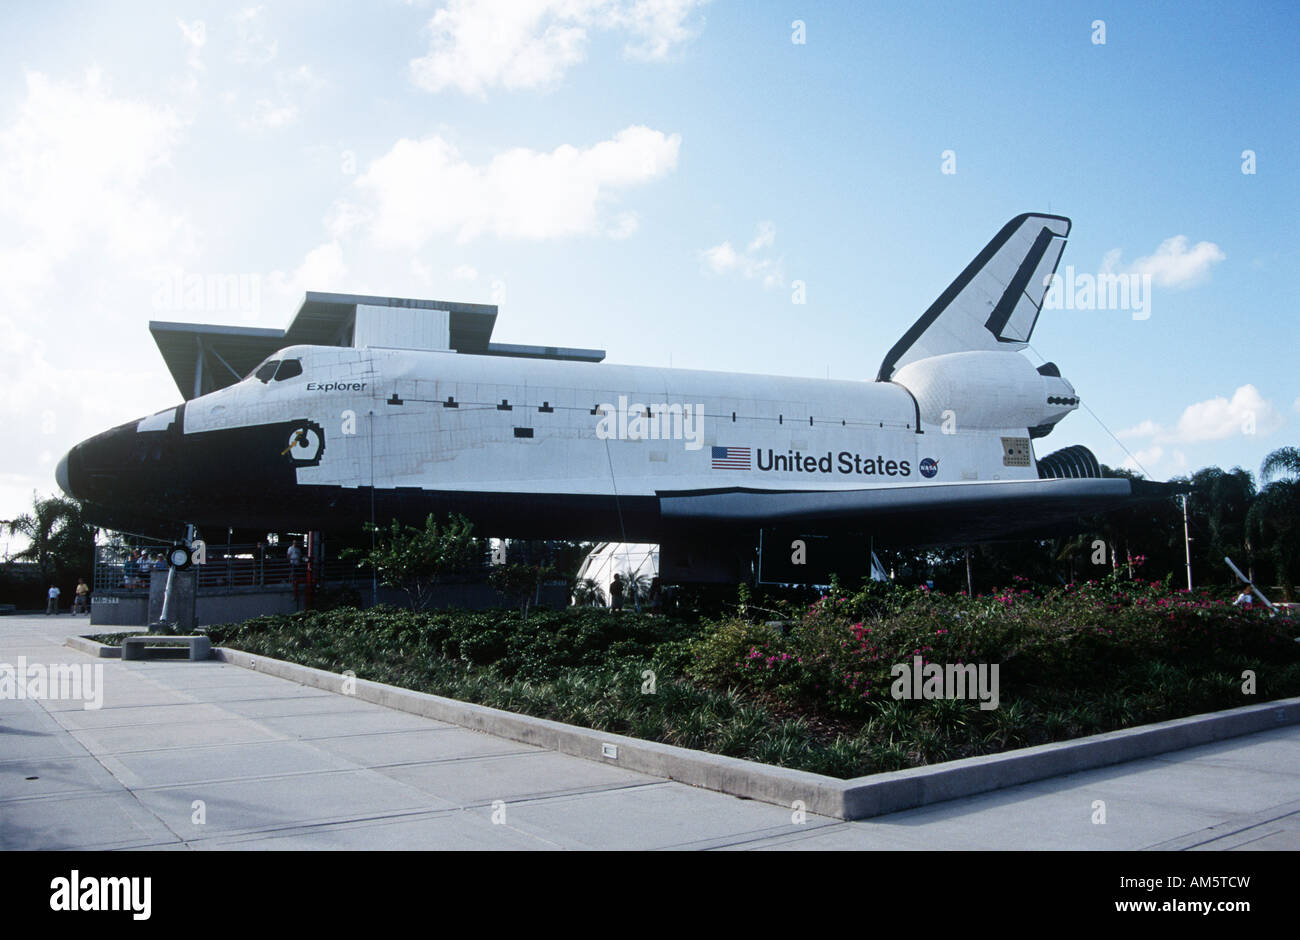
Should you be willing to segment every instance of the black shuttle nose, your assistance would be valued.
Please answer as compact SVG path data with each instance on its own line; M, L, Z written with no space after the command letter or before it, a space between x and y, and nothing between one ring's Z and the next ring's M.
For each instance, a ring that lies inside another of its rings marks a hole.
M90 521L110 527L126 513L146 518L155 515L160 479L164 468L170 470L171 450L167 434L142 434L137 430L138 420L108 430L75 445L56 465L55 478L61 490L69 496L81 501Z
M73 490L69 481L68 470L68 464L71 451L60 459L55 470L55 476L57 484L62 491L68 496L75 497Z
M85 469L85 452L88 445L94 443L95 437L74 446L59 461L55 470L55 478L59 487L67 496L83 501L89 499L92 495L89 491Z
M323 427L306 419L189 433L184 432L184 405L104 431L74 446L59 463L54 474L61 489L81 502L87 520L102 527L134 532L173 529L180 524L262 527L293 524L303 513L294 501L298 468L318 466L326 447Z

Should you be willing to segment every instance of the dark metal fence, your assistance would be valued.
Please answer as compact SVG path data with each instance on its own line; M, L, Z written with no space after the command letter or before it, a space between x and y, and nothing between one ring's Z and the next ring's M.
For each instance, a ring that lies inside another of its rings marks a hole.
M309 579L317 583L325 581L329 569L346 578L355 576L354 567L336 561L330 564L318 563L312 569L304 551L301 562L291 563L286 546L209 544L206 549L206 563L194 566L198 576L197 589L281 587L304 583ZM96 591L109 590L148 593L152 569L166 570L165 553L167 546L147 546L139 553L123 552L108 546L97 547L92 587Z

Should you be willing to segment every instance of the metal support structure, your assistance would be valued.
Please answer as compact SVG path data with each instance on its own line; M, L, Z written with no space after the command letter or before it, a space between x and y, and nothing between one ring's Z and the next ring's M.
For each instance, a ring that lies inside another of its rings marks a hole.
M316 583L319 579L323 558L324 540L323 533L317 530L307 532L305 557L306 565L306 579L304 595L304 603L305 609L313 609Z
M175 575L175 567L169 565L165 587L162 606L157 626L162 627L166 627L170 625L169 615L171 602L171 598Z
M1193 590L1193 584L1190 551L1190 538L1188 524L1187 495L1182 493L1182 501L1186 558L1187 588L1189 595Z
M378 606L377 583L377 567L375 566L376 538L375 493L374 456L374 441L373 437L374 423L374 410L369 410L367 424L369 440L368 451L369 456L370 472L369 500L370 504L371 565L372 573L372 606Z
M228 363L215 348L206 350L235 377L236 382L242 380L243 376Z
M193 398L201 397L203 393L202 387L204 356L204 348L202 338L198 336L195 337L197 351L196 356L195 375L193 389Z
M1274 613L1278 613L1277 609L1254 584L1250 579L1245 576L1229 557L1225 556L1224 560L1241 581L1243 581L1260 600L1264 604Z

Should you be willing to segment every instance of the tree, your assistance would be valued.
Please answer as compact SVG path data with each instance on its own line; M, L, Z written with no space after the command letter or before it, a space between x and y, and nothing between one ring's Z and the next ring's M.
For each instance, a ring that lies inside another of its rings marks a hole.
M473 525L462 515L451 515L441 525L431 513L422 527L404 526L395 518L386 529L366 524L365 531L375 533L376 539L373 547L364 549L348 549L341 553L344 558L359 558L358 567L372 568L386 587L396 587L405 591L414 609L425 610L431 601L434 590L444 577L454 572L477 566L482 560L484 552L482 541L472 536Z
M576 581L573 587L572 594L574 606L583 607L607 607L607 602L605 592L595 579L589 578L584 578Z
M1190 479L1195 489L1189 498L1188 512L1192 536L1193 564L1197 583L1233 583L1234 578L1222 561L1224 557L1231 557L1248 567L1253 563L1251 543L1247 533L1246 520L1251 504L1255 497L1255 483L1250 473L1238 467L1225 471L1217 467L1209 467L1196 472Z
M1289 601L1294 599L1294 587L1300 574L1300 448L1284 447L1267 455L1261 467L1261 478L1266 484L1259 493L1246 518L1246 531L1256 541L1259 554L1271 561L1284 598Z
M542 583L556 576L555 570L548 567L520 564L495 565L489 577L489 582L493 588L512 598L520 605L522 618L526 620L528 610Z
M548 580L563 579L569 587L570 594L577 592L577 575L596 543L567 540L510 540L503 542L503 550L494 560L494 565L509 564L521 564L541 567L553 570ZM583 601L578 606L590 606Z
M648 599L653 578L650 574L633 572L630 567L625 567L620 573L620 582L625 600L630 602L639 609L640 603Z
M1300 448L1292 446L1286 446L1269 453L1261 466L1261 480L1265 483L1270 483L1275 477L1284 476L1294 479L1300 478Z
M1098 554L1095 542L1100 541L1090 534L1081 533L1068 537L1061 537L1051 541L1049 550L1054 561L1067 563L1068 567L1068 583L1072 584L1076 582L1077 571L1081 565L1083 571L1091 573L1090 563Z
M81 504L75 499L63 497L42 498L34 494L33 512L21 515L7 524L10 534L26 537L28 546L10 555L9 560L33 562L38 566L43 580L48 583L65 581L73 577L90 577L94 562L95 527L85 521Z

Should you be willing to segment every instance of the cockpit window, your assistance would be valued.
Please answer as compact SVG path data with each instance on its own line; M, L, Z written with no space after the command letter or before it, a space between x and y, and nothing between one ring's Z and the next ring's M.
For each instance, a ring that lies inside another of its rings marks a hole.
M300 359L287 359L280 362L279 367L275 374L275 381L282 381L299 376L303 373L303 368Z
M280 360L269 360L257 368L252 376L264 383L269 382L276 373L277 368L280 364Z

